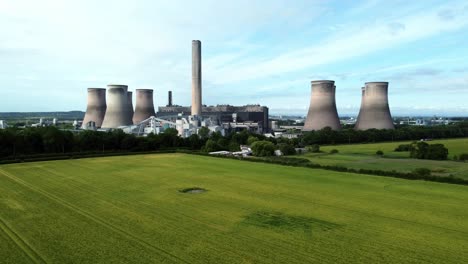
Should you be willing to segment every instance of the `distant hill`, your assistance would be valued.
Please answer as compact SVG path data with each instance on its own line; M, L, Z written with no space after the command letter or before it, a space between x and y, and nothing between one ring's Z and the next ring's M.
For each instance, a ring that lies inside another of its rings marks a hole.
M81 111L69 111L67 112L0 112L0 119L3 120L7 120L30 119L37 119L42 118L49 119L56 118L60 120L73 120L77 119L79 120L84 118L85 112Z

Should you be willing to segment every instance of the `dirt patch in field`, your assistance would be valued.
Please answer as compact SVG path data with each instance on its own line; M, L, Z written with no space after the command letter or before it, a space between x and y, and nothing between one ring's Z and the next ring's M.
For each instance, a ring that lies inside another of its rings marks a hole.
M206 189L198 187L189 187L191 188L187 188L179 190L179 192L184 193L194 194L203 193L207 191Z
M277 229L290 230L292 231L297 230L301 230L306 232L327 231L341 226L338 224L322 220L310 217L302 216L297 216L285 214L280 212L275 212L259 211L250 214L245 217L242 223L244 224L251 225L264 228Z

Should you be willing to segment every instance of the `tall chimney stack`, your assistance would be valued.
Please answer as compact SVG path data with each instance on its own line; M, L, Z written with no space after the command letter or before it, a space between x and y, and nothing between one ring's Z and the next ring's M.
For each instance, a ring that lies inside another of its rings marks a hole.
M201 116L202 110L202 86L201 79L202 81L201 66L201 41L197 40L193 40L192 43L192 96L191 115Z
M168 105L166 106L172 106L173 105L172 100L172 91L168 91Z

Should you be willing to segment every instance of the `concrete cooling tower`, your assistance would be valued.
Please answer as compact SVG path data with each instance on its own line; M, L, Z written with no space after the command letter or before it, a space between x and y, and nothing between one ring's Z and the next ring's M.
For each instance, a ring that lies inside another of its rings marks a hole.
M361 116L361 113L364 105L365 93L365 87L362 87L361 90L361 104L360 109L357 120L356 119L355 127L358 127L359 125L359 116Z
M355 127L356 130L379 129L394 129L394 126L388 103L388 82L367 82L365 85L363 97L362 98L361 107L357 121Z
M192 43L192 96L191 115L201 116L202 110L202 85L201 81L202 77L201 66L201 42L198 40L193 40Z
M102 88L88 88L87 107L85 116L82 125L83 128L86 128L89 122L94 122L97 128L101 127L105 115L106 109L106 89Z
M136 103L135 112L133 116L133 124L137 124L146 119L152 116L156 115L154 107L153 98L153 90L151 89L136 89Z
M310 104L307 117L303 129L303 131L319 130L326 127L330 127L334 130L339 130L341 127L337 111L335 98L335 94L336 86L334 85L334 81L326 80L322 80L318 81L311 81L311 97Z
M134 115L134 111L132 99L132 94L134 94L130 91L127 91L127 108L128 106L127 112L129 116L128 117L129 120L132 120ZM133 120L132 123L133 125Z
M128 86L124 85L108 85L107 98L107 108L103 123L102 124L102 128L117 128L120 126L126 126L132 124L130 109L128 103Z

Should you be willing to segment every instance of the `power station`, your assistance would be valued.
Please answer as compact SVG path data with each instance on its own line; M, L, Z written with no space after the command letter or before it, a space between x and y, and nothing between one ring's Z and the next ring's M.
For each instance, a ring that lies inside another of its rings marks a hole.
M212 131L218 131L222 134L246 129L258 133L265 133L270 131L268 107L256 104L240 106L225 105L207 106L202 104L202 73L201 40L192 40L192 51L191 106L182 106L173 104L172 91L168 91L168 105L158 107L158 112L155 111L152 89L135 89L136 106L134 110L132 97L133 92L128 90L128 85L111 84L107 86L107 97L105 88L88 88L88 100L86 112L82 125L82 129L97 129L106 130L120 128L126 132L141 135L149 133L158 133L169 127L176 128L181 136L186 137L198 133L198 129L203 126L208 128ZM378 129L394 129L393 121L390 112L388 102L388 82L367 82L361 90L361 106L355 125L355 130ZM333 130L340 130L341 126L337 110L335 97L336 89L334 80L313 80L311 84L311 92L310 103L306 119L302 131L309 131L318 130L329 127Z
M393 119L390 112L388 100L388 82L367 82L363 89L361 107L356 123L355 128L356 130L379 129L394 129Z
M328 127L334 130L338 130L342 128L341 127L337 111L335 99L335 93L336 87L333 80L318 80L316 81L311 81L311 97L310 104L308 112L307 117L304 124L303 131L307 131L318 130Z

